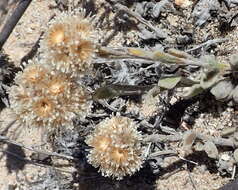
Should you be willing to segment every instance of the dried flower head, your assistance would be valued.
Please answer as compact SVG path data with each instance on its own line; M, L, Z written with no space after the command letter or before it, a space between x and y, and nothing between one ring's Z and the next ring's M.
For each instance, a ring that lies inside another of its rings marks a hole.
M78 20L74 20L73 24L75 28L75 31L78 32L76 33L81 35L79 36L83 39L94 40L95 38L95 34L94 29L92 25L93 24L89 24L89 20L83 19L85 20L83 20L79 22Z
M80 74L86 70L90 70L92 66L91 64L91 60L94 55L95 51L95 43L97 42L95 32L90 17L85 17L85 11L83 10L64 12L56 16L49 24L49 29L46 29L46 33L40 44L41 48L40 47L41 51L45 58L49 60L51 64L55 66L59 70L66 72L77 74Z
M99 168L103 176L108 176L121 180L124 176L133 174L141 168L143 162L141 145L140 142L141 138L141 134L137 130L135 123L129 118L118 116L116 116L109 119L106 119L100 123L96 127L92 135L89 135L86 140L87 144L92 147L90 150L88 157L88 162L94 166Z
M85 116L90 106L90 102L88 100L89 97L85 89L77 84L70 75L57 71L48 66L45 74L41 73L42 70L47 68L42 67L46 64L40 63L42 64L32 64L27 66L23 72L18 74L16 85L11 86L9 93L11 107L15 112L19 120L28 125L29 126L38 126L55 127L68 125L72 125L72 119L77 115L81 116ZM30 71L34 71L32 75Z
M29 101L31 94L32 90L26 88L21 85L13 85L9 90L8 95L9 93L9 99L10 99L12 104L18 104L20 102L23 104Z
M32 62L28 64L26 68L25 67L24 72L20 72L16 75L15 79L15 83L18 84L23 85L27 87L36 85L40 83L46 76L48 72L48 68L47 70L46 66L39 64L35 64L32 60Z

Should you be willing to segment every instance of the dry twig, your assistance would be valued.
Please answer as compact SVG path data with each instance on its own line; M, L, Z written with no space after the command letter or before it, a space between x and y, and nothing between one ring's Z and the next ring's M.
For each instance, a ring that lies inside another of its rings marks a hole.
M194 51L198 49L203 48L207 49L209 47L214 44L221 43L222 43L229 40L228 38L217 38L219 39L215 39L209 40L190 49L186 50L187 53Z
M6 22L0 34L0 50L1 50L3 46L12 32L18 22L24 13L25 11L32 1L33 0L20 0L16 8L13 12L11 16Z

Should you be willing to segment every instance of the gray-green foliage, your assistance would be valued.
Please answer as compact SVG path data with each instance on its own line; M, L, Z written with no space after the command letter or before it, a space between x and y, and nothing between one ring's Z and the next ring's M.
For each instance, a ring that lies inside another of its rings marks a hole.
M200 59L201 63L202 63L200 71L200 73L197 78L198 81L199 79L199 84L197 84L193 85L190 89L187 89L183 96L186 98L190 98L199 94L206 90L209 90L221 80L223 79L223 74L225 66L217 62L214 56L205 56L201 58Z
M222 64L217 61L216 60L214 56L206 56L200 59L203 65L201 65L200 74L196 80L200 80L199 84L195 84L185 90L184 89L183 97L186 98L190 98L199 94L205 91L206 90L210 91L215 97L217 100L222 101L228 101L232 100L233 102L238 103L238 79L237 75L238 71L238 56L234 54L231 58L230 64Z

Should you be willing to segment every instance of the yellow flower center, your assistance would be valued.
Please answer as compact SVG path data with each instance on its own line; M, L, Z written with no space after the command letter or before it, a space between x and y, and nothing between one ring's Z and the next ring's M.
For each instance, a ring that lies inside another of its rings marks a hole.
M112 156L113 160L119 164L120 164L126 160L128 152L126 152L128 151L120 148L115 148L112 152Z
M53 36L55 37L51 40L56 44L63 42L64 38L64 32L63 31L59 31Z
M50 29L48 42L49 46L52 46L57 45L65 41L65 35L64 26L61 24L59 24L54 26Z

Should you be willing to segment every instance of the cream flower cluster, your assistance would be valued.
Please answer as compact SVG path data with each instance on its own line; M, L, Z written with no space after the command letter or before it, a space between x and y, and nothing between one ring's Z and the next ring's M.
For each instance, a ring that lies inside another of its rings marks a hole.
M15 85L10 88L9 93L11 106L20 121L21 121L29 126L37 126L54 127L72 125L72 120L76 115L81 116L85 116L90 106L89 96L85 89L77 83L76 84L77 77L83 74L87 71L91 69L91 60L94 54L95 48L95 33L89 17L86 19L84 10L77 10L75 11L63 12L55 17L50 23L43 38L40 43L40 51L41 53L39 59L27 65L23 72L18 73L15 79Z
M91 17L85 17L85 11L81 10L73 11L63 12L55 17L49 24L47 31L40 43L40 50L44 57L58 70L76 75L79 75L86 71L92 68L91 61L94 55L95 51L95 43L97 42L96 35L95 31L92 25Z
M70 75L55 70L45 63L42 63L42 61L36 61L36 63L32 63L28 64L24 71L17 74L15 81L15 85L10 88L9 96L10 98L11 107L14 111L21 122L30 126L53 127L57 127L61 126L72 125L72 119L77 115L84 116L87 111L89 107L88 95L85 89L76 84L73 79Z
M141 143L140 145L141 138L141 134L137 130L136 124L132 120L128 118L119 116L116 116L109 119L106 119L100 123L95 128L93 133L87 137L86 142L91 148L88 157L88 162L94 166L99 169L103 176L106 176L115 178L120 181L124 176L133 174L137 171L139 171L142 166L143 161L142 154Z

